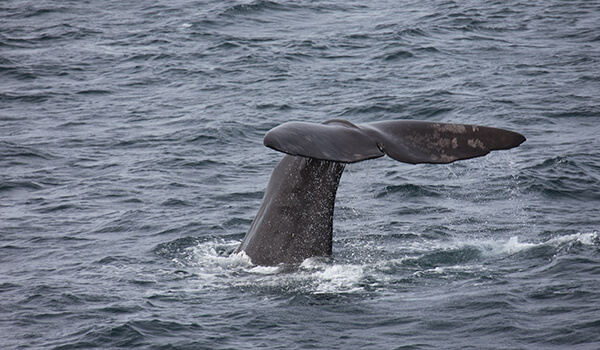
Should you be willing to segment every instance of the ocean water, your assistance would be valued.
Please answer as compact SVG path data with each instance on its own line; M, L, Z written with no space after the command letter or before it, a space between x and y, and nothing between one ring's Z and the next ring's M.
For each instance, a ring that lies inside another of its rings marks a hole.
M370 1L108 1L0 1L0 348L5 349L441 349L600 349L600 25L599 1ZM321 122L335 117L358 123L397 119L408 119L475 124L507 128L524 134L528 140L518 148L448 165L405 165L386 158L348 165L340 183L334 223L334 255L329 259L309 259L296 269L258 267L232 252L241 241L259 207L270 173L282 155L261 145L266 131L286 121Z

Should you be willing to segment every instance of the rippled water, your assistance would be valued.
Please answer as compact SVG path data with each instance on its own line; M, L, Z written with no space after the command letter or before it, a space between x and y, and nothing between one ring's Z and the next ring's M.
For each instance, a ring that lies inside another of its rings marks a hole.
M93 348L206 349L292 348L367 349L544 349L551 348L594 349L600 347L600 97L600 4L596 1L273 1L99 1L0 1L0 347L52 349ZM334 226L334 255L329 259L309 259L296 269L255 267L241 256L231 256L258 209L271 171L282 155L261 146L264 132L288 120L318 122L339 117L356 123L395 119L409 119L489 125L519 131L529 140L518 148L448 165L405 165L387 158L348 165L340 184Z

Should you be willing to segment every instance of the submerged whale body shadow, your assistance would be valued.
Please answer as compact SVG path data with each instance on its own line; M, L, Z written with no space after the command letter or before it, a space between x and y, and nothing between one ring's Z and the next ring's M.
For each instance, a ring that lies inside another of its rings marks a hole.
M273 266L281 264L298 264L311 257L332 255L333 213L337 188L346 163L353 163L386 155L398 161L411 164L427 163L442 164L486 155L493 150L509 149L518 146L526 140L523 135L507 130L482 126L401 120L376 122L356 125L344 120L331 120L320 124L297 122L285 123L271 130L265 135L264 142L266 146L287 154L274 169L259 210L236 253L243 252L257 265Z

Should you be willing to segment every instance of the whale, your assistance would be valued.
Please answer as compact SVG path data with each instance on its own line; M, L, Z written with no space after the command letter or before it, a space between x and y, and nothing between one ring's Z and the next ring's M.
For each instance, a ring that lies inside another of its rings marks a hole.
M446 164L461 160L484 156L492 151L510 149L518 146L526 140L524 136L516 132L498 128L474 125L444 123L408 120L395 120L356 124L340 119L333 119L322 123L296 122L287 122L268 131L263 140L263 145L286 154L273 170L260 207L245 236L234 253L245 253L254 265L271 266L298 264L309 258L331 256L333 245L333 217L336 194L341 176L347 164L382 157L386 155L399 162L411 164Z

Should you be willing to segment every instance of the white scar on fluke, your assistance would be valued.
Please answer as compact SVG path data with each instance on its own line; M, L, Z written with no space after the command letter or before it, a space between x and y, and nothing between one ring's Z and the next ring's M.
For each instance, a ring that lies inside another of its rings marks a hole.
M260 208L247 233L236 252L246 254L255 265L273 266L281 264L298 264L310 257L332 255L333 215L336 192L345 164L381 157L386 155L398 161L411 164L427 163L441 164L483 156L494 150L504 150L518 146L526 140L523 135L507 130L482 126L402 120L376 122L356 125L344 120L331 120L320 124L297 122L286 123L272 129L265 135L264 142L266 146L287 154L274 169Z

